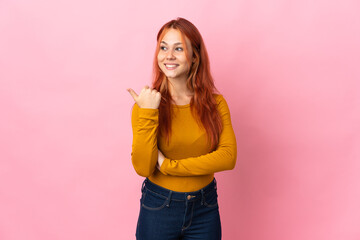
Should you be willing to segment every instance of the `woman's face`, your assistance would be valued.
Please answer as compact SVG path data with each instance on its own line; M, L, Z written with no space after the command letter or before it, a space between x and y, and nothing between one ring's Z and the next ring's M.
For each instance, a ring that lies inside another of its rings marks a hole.
M178 30L170 28L164 36L160 43L160 47L157 58L159 67L166 76L170 79L186 80L187 78L190 67L190 64L188 63L183 44L185 44L181 42L181 32ZM184 36L189 57L187 58L192 59L193 53L190 41L186 36Z

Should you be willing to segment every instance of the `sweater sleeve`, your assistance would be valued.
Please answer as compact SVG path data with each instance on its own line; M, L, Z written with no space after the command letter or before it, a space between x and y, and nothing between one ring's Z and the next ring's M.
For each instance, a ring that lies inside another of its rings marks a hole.
M228 106L224 98L220 94L219 97L218 109L220 113L222 121L223 127L216 150L210 153L196 157L192 157L183 159L173 159L165 158L160 168L161 172L166 175L181 176L188 176L212 174L213 173L233 169L235 166L237 154L237 148L235 136L232 126L230 114Z
M158 125L158 109L151 109L141 108L135 103L133 107L131 121L132 122L133 136L132 150L131 157L133 166L138 175L146 177L150 176L154 171L157 163L158 157L157 137Z

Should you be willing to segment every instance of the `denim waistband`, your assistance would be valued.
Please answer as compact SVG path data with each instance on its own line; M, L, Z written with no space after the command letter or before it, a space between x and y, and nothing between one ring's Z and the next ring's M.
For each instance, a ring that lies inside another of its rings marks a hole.
M149 190L158 194L162 195L170 200L179 201L194 201L200 199L201 199L203 204L204 196L208 193L217 189L217 185L215 177L210 184L199 190L191 192L179 192L170 190L162 187L152 182L147 178L144 181L142 187L142 191L145 187L148 191Z

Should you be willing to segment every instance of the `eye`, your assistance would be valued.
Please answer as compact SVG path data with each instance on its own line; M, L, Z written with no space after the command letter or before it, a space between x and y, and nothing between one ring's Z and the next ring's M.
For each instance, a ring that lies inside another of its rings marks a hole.
M164 46L160 46L160 49L165 51L167 48Z
M181 47L177 47L176 50L179 51L183 51L183 48Z

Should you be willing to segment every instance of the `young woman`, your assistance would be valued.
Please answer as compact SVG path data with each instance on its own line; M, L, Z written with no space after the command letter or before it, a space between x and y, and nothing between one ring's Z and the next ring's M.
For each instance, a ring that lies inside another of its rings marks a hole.
M190 239L221 240L221 225L218 206L216 181L214 177L214 173L234 168L236 160L236 141L231 122L229 109L223 96L215 93L216 89L210 71L208 55L202 38L197 28L190 22L183 18L178 18L165 24L160 30L157 36L157 44L154 62L154 80L152 88L145 86L138 95L133 89L127 89L135 101L132 113L133 143L132 148L132 163L137 173L146 178L143 183L140 212L137 225L136 236L138 240L159 240Z

